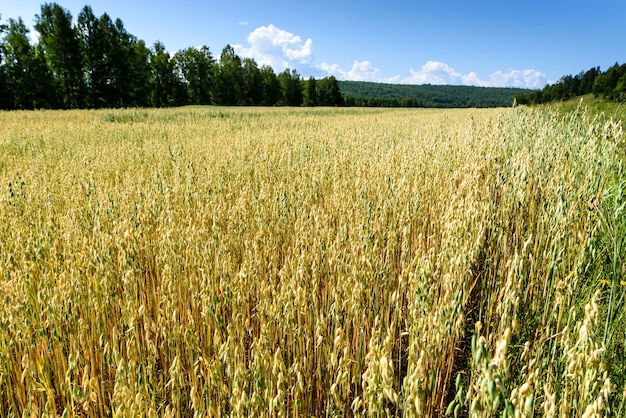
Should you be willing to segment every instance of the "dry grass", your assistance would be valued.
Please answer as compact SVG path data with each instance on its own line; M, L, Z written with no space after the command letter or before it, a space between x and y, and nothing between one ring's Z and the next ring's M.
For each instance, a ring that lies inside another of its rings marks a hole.
M624 413L624 248L624 140L620 125L578 110L563 118L546 110L412 110L199 108L195 109L0 113L0 410L0 416L438 416L444 413L461 416L598 416Z

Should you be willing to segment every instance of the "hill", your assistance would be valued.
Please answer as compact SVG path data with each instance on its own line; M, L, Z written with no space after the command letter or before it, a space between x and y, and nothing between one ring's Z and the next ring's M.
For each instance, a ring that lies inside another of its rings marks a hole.
M449 85L416 85L394 84L354 81L339 81L338 84L346 106L386 106L419 107L451 108L488 107L507 107L512 105L514 96L519 93L527 93L531 90L516 88L503 88Z
M547 85L541 90L535 90L524 93L519 93L515 97L518 104L526 104L531 105L563 101L566 101L570 99L591 94L595 97L617 102L622 102L626 100L626 64L619 64L617 62L603 73L599 67L592 68L586 71L582 71L576 75L565 75L558 82Z
M622 126L626 126L626 109L621 102L600 97L596 97L591 93L579 96L566 100L558 102L551 102L540 106L552 107L557 109L563 114L569 114L579 108L583 108L587 112L595 116L600 116L622 122Z

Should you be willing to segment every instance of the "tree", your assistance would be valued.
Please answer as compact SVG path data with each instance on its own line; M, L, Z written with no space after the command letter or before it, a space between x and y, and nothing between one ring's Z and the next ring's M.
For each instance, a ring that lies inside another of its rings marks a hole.
M306 106L315 106L318 104L317 91L317 84L315 78L311 77L305 82L304 95L304 99L303 104Z
M600 74L600 67L596 67L589 70L580 76L580 81L579 86L578 95L583 95L587 94L592 93L594 81L597 75Z
M235 105L240 104L243 100L243 85L242 62L240 57L236 55L234 49L231 45L227 45L223 50L220 57L219 67L215 94L217 104L224 105Z
M281 86L279 81L273 69L269 65L265 65L260 68L260 73L262 81L262 97L261 104L265 106L273 106L278 104L281 96Z
M0 39L0 109L10 109L10 98L8 97L10 93L7 86L7 77L5 73L4 47L4 43ZM6 25L0 23L0 34L1 36L6 29Z
M258 105L262 103L263 97L263 78L256 62L250 58L244 58L242 65L243 91L242 96L245 105Z
M282 90L282 98L279 104L290 106L300 106L303 102L303 96L300 76L295 69L291 70L287 68L283 72L278 75Z
M626 73L626 63L620 66L617 62L605 72L600 74L595 77L592 90L594 96L598 97L600 96L609 99L619 99L619 93L616 89L623 74Z
M621 87L620 82L623 78L624 74L626 74L626 64L619 65L617 62L615 65L608 69L606 73L607 81L607 86L608 92L606 92L606 96L613 100L619 100L621 95Z
M318 104L324 106L340 106L343 104L343 100L342 96L337 79L333 76L329 76L322 79L317 82L317 90Z
M8 96L7 101L8 107L14 109L33 109L33 95L35 92L32 83L32 74L31 69L33 58L32 47L28 38L28 30L25 26L21 18L17 20L9 19L8 29L3 44L5 64L4 72Z
M594 80L593 88L592 91L595 97L603 96L601 97L607 97L611 89L610 88L609 78L604 74L599 74Z
M64 101L64 107L69 108L81 106L82 74L82 51L78 31L72 24L72 18L71 13L55 3L41 5L41 14L35 17L35 27L39 34L40 43L44 49L47 60L54 75L59 81L63 91Z
M618 82L616 87L614 91L616 95L619 100L623 100L626 99L626 72L624 72Z
M117 18L112 26L110 25L111 52L112 88L114 96L114 105L125 107L130 105L132 100L131 96L133 77L133 71L132 64L133 60L134 46L137 41L136 37L127 32L121 19Z
M161 42L157 41L154 45L154 50L151 56L151 61L154 83L152 104L157 107L163 107L176 105L180 105L186 102L185 87L175 70L175 66L164 46Z
M2 69L3 85L5 91L3 95L4 107L8 109L16 109L31 108L30 102L29 98L25 97L29 92L28 86L24 85L26 76L31 47L27 35L28 32L20 18L17 22L9 18L9 26L2 26L7 33L3 40L2 47L2 51L4 64Z
M112 20L110 16L105 13L99 19L94 15L91 7L85 6L78 17L78 27L84 51L84 71L87 90L86 105L90 107L116 107L134 105L148 105L147 81L150 73L149 64L149 51L143 42L127 32L121 19Z
M133 45L130 60L130 80L129 97L130 101L129 105L145 107L150 106L150 96L152 88L154 84L153 79L153 75L150 61L151 57L151 52L143 40L137 40Z
M108 77L107 67L105 58L108 52L107 42L104 31L100 26L100 21L94 14L90 6L85 6L78 16L78 28L82 45L84 61L84 69L86 89L85 105L88 107L97 107L106 106L104 98Z
M208 47L204 46L199 48L187 48L176 53L174 57L175 66L181 74L186 85L189 99L191 104L200 105L207 105L212 103L212 89L214 80L215 68L215 61Z
M50 93L54 91L52 76L47 67L43 55L39 54L37 49L31 45L28 35L29 31L24 24L21 18L17 20L9 19L8 31L4 40L5 70L5 83L7 91L7 108L28 109L53 106L55 102Z
M4 109L6 110L11 108L11 99L9 96L10 92L7 85L5 70L4 66L0 59L0 109Z
M106 107L114 107L127 106L129 99L130 80L129 82L131 57L132 37L125 30L121 19L112 20L109 15L105 13L100 17L98 26L100 28L103 46L100 57L103 69L104 83L101 93L101 100Z
M580 82L580 78L570 75L566 75L561 78L558 84L562 86L561 95L560 100L566 100L576 96L578 93Z

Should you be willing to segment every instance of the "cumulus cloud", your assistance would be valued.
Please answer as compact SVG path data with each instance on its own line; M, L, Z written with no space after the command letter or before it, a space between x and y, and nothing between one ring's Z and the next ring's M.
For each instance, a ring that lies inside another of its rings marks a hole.
M436 61L429 61L418 70L411 68L409 77L401 79L403 83L412 84L445 84L504 87L542 88L548 81L545 75L538 70L530 69L520 70L498 71L491 73L487 79L481 79L476 72L470 72L466 74L459 73L447 64Z
M400 78L398 76L392 77L384 77L381 70L373 65L369 60L361 61L355 60L350 70L343 70L336 64L323 63L317 66L317 68L342 80L363 81L379 82L392 83L399 82Z
M318 67L328 74L344 80L383 82L390 83L448 85L471 85L475 86L540 88L549 82L545 75L539 71L534 69L499 71L490 74L487 79L482 79L475 71L464 74L457 71L448 64L437 61L428 61L418 69L410 68L408 77L398 76L384 77L380 69L374 67L370 61L355 61L350 70L343 70L337 64L332 65L324 63Z
M506 87L541 88L550 82L544 74L534 69L525 69L521 70L511 69L505 71L499 70L492 73L486 78L480 76L475 72L462 73L456 70L446 63L432 60L428 61L419 68L409 68L408 76L404 75L387 76L369 60L355 60L350 69L344 69L336 64L313 64L313 41L309 38L304 40L299 36L270 24L256 28L247 37L248 45L232 45L236 53L245 58L252 58L260 65L270 65L277 73L287 68L295 68L299 65L306 65L328 75L332 75L342 80L366 81L390 83L417 84L462 85Z
M336 64L331 65L324 62L318 67L322 70L328 73L342 79L357 81L377 81L381 79L381 71L373 66L370 61L354 61L351 70L343 70Z
M410 77L402 79L402 82L408 84L461 84L462 74L457 72L447 64L435 61L428 61L422 66L420 70L410 69Z
M537 88L543 88L547 83L552 83L545 75L538 71L533 69L527 69L525 70L511 70L507 72L498 71L491 74L490 80L495 84L518 87Z
M313 58L313 43L310 38L303 42L301 37L270 24L269 26L262 26L251 32L247 38L249 46L237 45L233 46L237 54L243 57L253 58L260 65L270 65L277 71L283 70L297 63L302 64L307 64L311 62Z

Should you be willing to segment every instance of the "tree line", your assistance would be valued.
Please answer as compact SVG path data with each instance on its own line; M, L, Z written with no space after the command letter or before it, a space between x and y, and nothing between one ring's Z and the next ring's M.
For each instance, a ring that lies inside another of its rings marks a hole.
M377 97L355 96L347 95L343 98L345 106L356 107L402 107L406 108L419 107L424 107L423 101L413 98L391 97Z
M414 107L458 108L479 107L507 107L512 105L515 94L528 92L531 90L518 88L484 87L457 85L410 85L379 83L356 81L339 81L339 87L344 96L344 104L350 106Z
M518 104L527 104L531 105L566 100L579 96L589 94L609 100L622 101L626 100L626 64L620 65L616 63L604 72L600 71L600 67L592 68L586 71L582 71L576 75L565 75L556 83L547 85L541 90L536 90L529 92L516 94L515 98Z
M307 80L302 79L295 69L287 69L277 75L269 65L259 66L254 59L239 57L232 46L226 45L217 59L206 46L183 49L171 55L158 40L151 48L127 31L121 19L113 19L107 14L97 17L90 6L85 6L74 21L70 12L56 3L42 4L40 14L36 15L34 28L38 34L38 43L31 42L30 31L20 17L0 25L0 109L155 107L194 105L337 106L343 103L337 80L332 76L317 80L312 77Z

